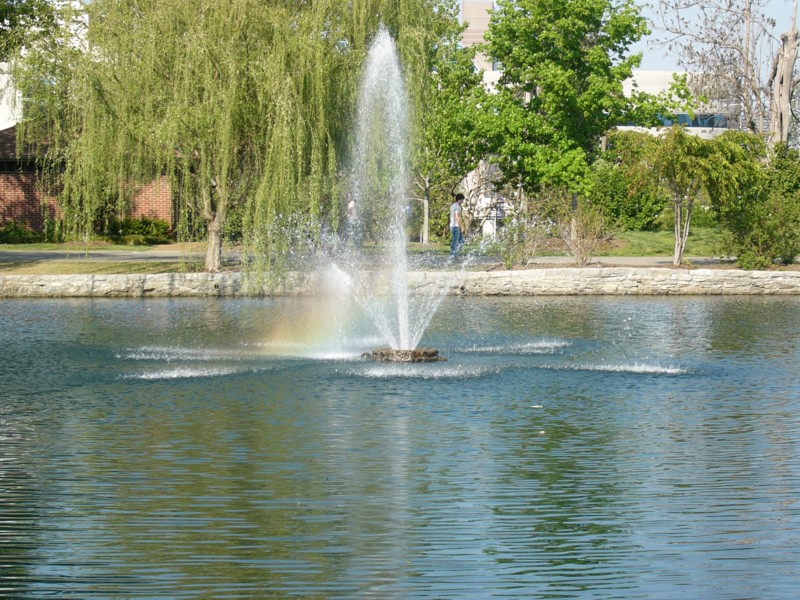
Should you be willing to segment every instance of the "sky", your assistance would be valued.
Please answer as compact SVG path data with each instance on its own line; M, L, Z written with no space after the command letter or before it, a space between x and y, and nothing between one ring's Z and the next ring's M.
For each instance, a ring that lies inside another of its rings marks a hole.
M654 23L652 23L653 11L644 6L644 2L639 2L643 7L643 13L651 22L651 27L654 33L648 39L641 42L634 47L634 52L643 52L643 58L640 70L679 70L676 57L667 53L666 49L655 47L653 40L659 34ZM777 38L782 33L789 30L793 5L791 0L769 0L764 11L766 15L774 19L776 23L775 33Z
M663 70L670 71L679 70L677 63L677 57L669 54L664 48L659 48L654 43L660 35L654 22L655 12L646 5L651 4L656 5L660 0L635 0L642 10L643 15L649 20L654 33L648 39L641 42L633 48L633 52L643 52L642 70ZM793 4L793 0L756 0L756 2L767 3L763 13L775 20L776 24L775 30L776 38L782 33L789 29ZM484 9L492 5L492 0L461 0L462 8L468 5L480 6ZM480 30L481 24L472 23ZM474 10L469 13L474 14Z

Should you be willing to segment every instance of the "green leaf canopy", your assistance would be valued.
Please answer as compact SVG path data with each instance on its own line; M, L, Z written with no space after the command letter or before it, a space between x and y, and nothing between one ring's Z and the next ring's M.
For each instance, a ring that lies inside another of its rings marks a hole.
M62 205L72 237L89 236L100 220L122 213L137 185L159 177L169 177L179 198L178 231L186 238L203 231L209 241L206 269L220 268L221 242L231 210L240 212L248 252L266 260L287 251L291 228L302 228L306 237L318 237L324 224L334 225L340 212L340 176L346 166L356 90L367 45L382 21L398 40L407 74L418 77L430 72L429 57L437 29L430 24L453 13L437 10L438 2L379 0L321 0L312 2L241 0L96 0L86 5L85 34L76 36L67 31L56 42L29 47L19 81L33 91L40 126L29 122L28 131L51 139L54 158L64 165ZM412 87L412 101L421 98L420 87Z
M633 103L623 92L623 83L639 63L642 55L628 56L632 45L648 32L645 20L636 4L628 0L500 0L490 22L486 50L492 59L500 63L503 73L492 101L494 116L492 143L507 179L523 183L527 189L537 189L541 184L554 185L579 191L603 136L610 128L625 121Z

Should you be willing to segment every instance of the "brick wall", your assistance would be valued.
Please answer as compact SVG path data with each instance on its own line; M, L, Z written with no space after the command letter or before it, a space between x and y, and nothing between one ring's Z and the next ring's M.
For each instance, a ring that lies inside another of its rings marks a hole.
M12 221L25 226L34 231L42 231L46 218L54 218L58 213L57 199L49 196L36 189L36 174L29 172L14 172L12 173L0 173L0 228ZM133 196L128 216L135 218L146 217L162 219L172 226L174 222L171 186L168 178L163 176L139 188Z
M169 180L166 176L162 176L140 187L133 195L128 216L135 218L146 217L162 219L172 226L174 222L173 213L172 191Z
M12 221L25 226L34 231L42 231L46 218L54 218L57 213L57 200L36 189L36 173L24 172L14 172L12 173L0 173L0 228Z

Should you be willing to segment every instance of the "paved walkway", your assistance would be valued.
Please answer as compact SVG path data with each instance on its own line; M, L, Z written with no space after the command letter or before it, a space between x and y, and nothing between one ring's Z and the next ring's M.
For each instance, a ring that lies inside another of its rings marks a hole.
M88 252L75 250L71 251L58 250L30 251L10 251L0 249L0 262L36 262L52 260L66 260L119 261L169 261L187 258L204 257L204 253L189 252L184 254L179 250L172 250L159 248L140 251L97 251L93 250Z
M119 250L110 251L94 250L88 252L76 250L29 251L7 250L0 249L0 263L23 263L64 260L111 261L117 262L140 261L166 262L189 258L201 259L205 256L204 252L185 252L178 248L160 246L146 250L131 251ZM598 256L591 259L589 265L606 266L671 267L672 257L638 257ZM417 256L412 256L410 262L416 264L417 269L433 268L446 265L447 259L446 255L430 254L421 259ZM532 259L531 264L546 266L575 266L574 260L567 256L549 256ZM724 264L728 262L718 258L704 257L686 257L687 261L695 266L710 266ZM477 257L473 264L477 267L495 267L501 263L493 257ZM225 254L224 259L234 263L239 260L239 255L234 252Z
M588 265L607 266L668 267L673 266L672 257L641 256L637 257L619 256L598 256L591 259ZM698 257L688 256L683 259L687 263L697 267L712 266L724 264L733 264L733 261L712 257ZM529 262L533 264L552 264L570 266L575 266L573 257L553 256L551 257L538 257Z

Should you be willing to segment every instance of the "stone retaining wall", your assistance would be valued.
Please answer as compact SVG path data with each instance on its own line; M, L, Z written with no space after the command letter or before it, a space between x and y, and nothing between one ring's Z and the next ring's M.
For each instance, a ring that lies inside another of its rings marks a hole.
M757 294L800 294L800 271L753 271L706 269L689 270L662 268L591 268L559 268L477 273L466 273L460 285L464 288L462 293L476 295L718 295Z
M687 295L800 294L800 271L754 271L699 269L693 270L658 268L588 267L584 268L548 268L513 271L463 272L409 272L409 285L419 293L437 293L444 285L451 294L487 296L564 295ZM222 297L256 295L297 295L313 293L313 282L294 278L270 292L248 283L241 273L208 274L204 273L174 273L143 275L60 275L46 276L22 275L0 276L0 298L120 297Z

